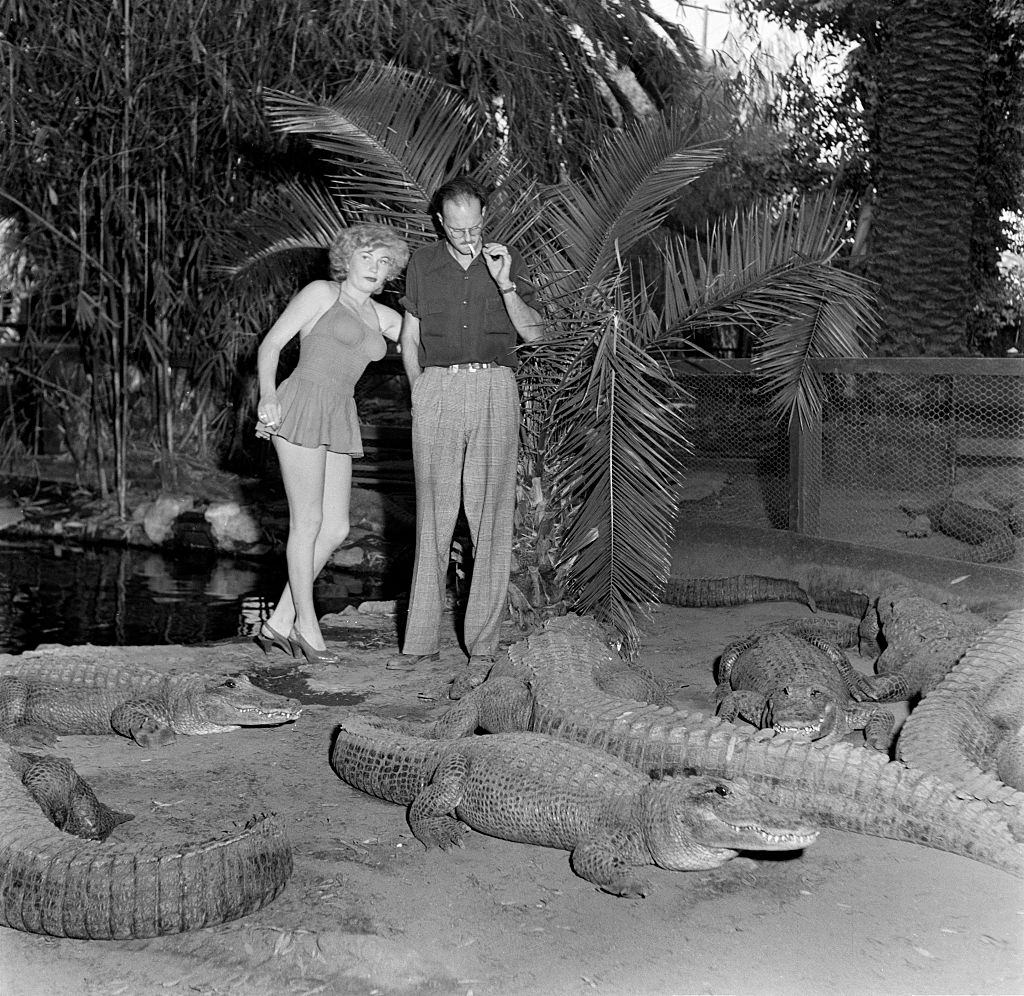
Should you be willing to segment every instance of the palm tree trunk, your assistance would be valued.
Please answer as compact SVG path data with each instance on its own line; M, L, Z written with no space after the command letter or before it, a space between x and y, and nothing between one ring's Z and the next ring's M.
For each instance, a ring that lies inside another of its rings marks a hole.
M870 273L878 283L882 328L879 344L882 353L905 355L955 355L965 351L965 327L968 308L972 218L977 179L987 15L987 5L979 0L905 0L895 3L887 28L878 97L877 193Z

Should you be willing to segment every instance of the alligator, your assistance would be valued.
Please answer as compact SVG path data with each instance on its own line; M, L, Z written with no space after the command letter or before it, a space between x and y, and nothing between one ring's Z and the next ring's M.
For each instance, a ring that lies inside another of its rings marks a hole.
M463 698L433 724L430 736L462 737L478 730L496 733L525 729L601 749L647 773L685 772L746 780L759 798L788 807L814 825L915 843L967 856L1024 878L1024 825L979 801L961 799L953 786L923 771L844 742L822 746L763 731L752 731L705 713L643 703L601 691L592 678L592 655L603 660L606 648L593 642L575 616L552 619L544 628L509 648L508 660L494 665L486 682Z
M983 507L956 499L950 495L926 506L901 505L901 510L917 519L927 519L930 528L970 546L971 550L962 554L962 558L982 563L1008 561L1015 553L1015 536L1023 532L1020 515L1014 513L1012 505L999 509ZM926 535L926 533L916 533L912 535Z
M980 799L1009 814L1012 822L1024 824L1024 746L1021 729L1024 724L1024 609L1013 612L983 635L931 693L910 714L897 741L897 755L906 762L955 784L960 794Z
M663 604L684 607L725 607L758 602L795 601L807 605L812 611L816 611L815 601L796 581L758 575L736 575L732 576L689 578L670 575L660 599Z
M134 818L131 814L114 811L99 800L90 786L66 759L53 756L27 753L12 753L10 759L12 768L18 775L23 785L51 823L63 832L91 840L105 840L117 826Z
M299 702L262 690L244 676L166 675L134 665L109 665L60 660L51 663L29 662L5 663L0 671L0 737L11 744L38 747L52 745L60 735L118 733L145 747L164 746L178 736L226 732L244 726L266 726L295 721L302 711Z
M344 719L332 749L331 764L341 779L359 790L408 807L408 822L415 837L428 848L461 846L467 827L502 839L569 850L573 871L611 895L645 897L652 889L637 869L652 864L671 871L701 870L719 867L742 851L790 851L803 849L815 841L819 832L781 807L760 802L745 784L712 777L667 777L657 781L603 752L530 733L512 733L445 741L415 737L362 717Z
M0 925L39 934L87 939L131 939L170 934L218 924L255 912L274 899L283 888L292 870L292 851L282 824L274 817L258 818L241 831L193 844L158 847L135 847L80 839L61 832L41 814L39 805L20 780L24 759L5 744L0 744L0 810L4 815L0 839Z
M866 741L877 750L888 751L892 742L893 714L883 706L858 704L851 696L861 677L841 650L827 640L803 638L784 631L756 633L733 643L723 652L718 667L716 696L717 714L733 722L738 716L759 728L770 728L779 733L791 734L803 740L833 742L856 730L864 730Z
M875 663L875 675L865 677L853 693L855 698L879 701L914 700L923 697L936 687L969 647L990 625L986 619L965 610L947 608L919 594L910 586L897 583L880 594L859 627L862 634L878 629L884 649Z

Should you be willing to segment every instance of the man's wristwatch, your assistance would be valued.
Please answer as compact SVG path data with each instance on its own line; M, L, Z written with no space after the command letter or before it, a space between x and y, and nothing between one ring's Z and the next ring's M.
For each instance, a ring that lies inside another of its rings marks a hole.
M513 293L517 291L517 286L514 281L511 285L506 288L499 288L499 292L503 295L507 295Z

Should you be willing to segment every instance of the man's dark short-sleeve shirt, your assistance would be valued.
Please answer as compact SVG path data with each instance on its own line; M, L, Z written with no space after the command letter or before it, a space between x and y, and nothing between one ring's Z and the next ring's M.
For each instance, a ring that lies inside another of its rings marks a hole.
M457 363L490 362L514 368L518 365L515 350L517 333L507 313L504 299L487 269L481 252L465 270L452 256L444 239L414 251L407 269L402 307L420 321L420 350L419 361L422 366L446 366ZM530 306L534 305L536 290L528 279L522 258L514 249L510 249L512 263L509 278L516 283L519 296Z

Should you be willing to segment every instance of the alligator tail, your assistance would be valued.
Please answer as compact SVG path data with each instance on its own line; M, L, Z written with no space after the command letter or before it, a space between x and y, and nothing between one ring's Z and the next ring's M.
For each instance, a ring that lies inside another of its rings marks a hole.
M346 718L336 733L331 751L330 763L337 775L349 785L377 798L403 805L410 805L430 781L437 765L453 744L445 740L425 740L418 736L410 735L411 725L358 717Z
M735 575L724 577L698 578L670 577L660 601L665 604L683 607L724 607L758 602L793 601L807 605L812 611L816 610L815 602L797 582L791 580L755 575Z
M812 587L810 593L819 611L826 611L850 616L857 620L863 619L872 601L865 592L849 589L835 589Z
M284 886L292 870L292 851L281 823L271 816L238 833L181 848L138 848L85 841L62 833L46 820L9 763L9 750L4 746L0 755L0 810L5 814L0 836L0 924L32 933L87 939L129 939L171 934L225 922L254 912L273 900Z

